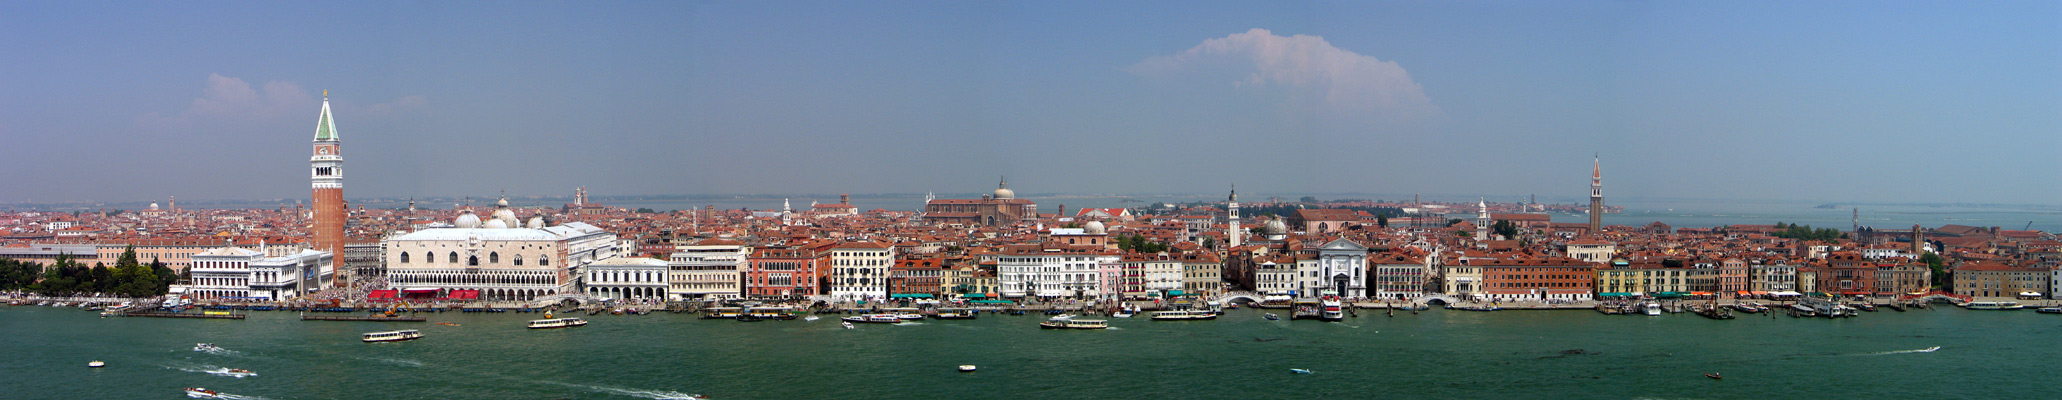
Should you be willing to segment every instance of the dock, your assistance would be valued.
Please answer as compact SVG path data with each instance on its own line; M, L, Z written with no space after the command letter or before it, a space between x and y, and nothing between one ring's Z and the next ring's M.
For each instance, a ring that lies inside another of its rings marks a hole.
M242 320L246 318L246 314L235 314L231 313L215 314L193 313L155 312L127 312L125 313L114 313L111 315L127 317L179 318L206 319L223 319Z
M418 316L394 316L370 315L352 315L344 316L322 315L312 315L302 314L300 320L307 321L367 321L390 322L425 322L427 318Z

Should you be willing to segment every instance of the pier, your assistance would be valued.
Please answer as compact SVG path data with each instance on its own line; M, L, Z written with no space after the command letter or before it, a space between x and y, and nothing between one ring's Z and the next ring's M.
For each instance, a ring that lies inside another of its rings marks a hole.
M372 315L354 315L344 316L322 315L312 315L302 314L300 319L304 321L368 321L391 322L425 322L427 318L418 316L394 316Z
M154 312L119 312L109 314L114 316L131 317L175 318L208 319L224 319L241 320L246 319L247 314L238 314L228 313L218 314L196 313Z

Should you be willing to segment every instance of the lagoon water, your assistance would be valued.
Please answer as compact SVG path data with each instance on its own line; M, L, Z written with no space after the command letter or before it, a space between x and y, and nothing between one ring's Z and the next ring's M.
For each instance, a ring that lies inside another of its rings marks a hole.
M429 314L430 323L299 321L292 312L255 312L247 321L104 317L76 308L0 307L0 342L11 350L0 366L5 399L181 399L180 387L202 386L248 399L662 399L697 394L724 399L879 398L1491 398L2054 398L2062 389L2050 366L2062 356L2062 316L2020 311L1967 311L1944 306L1902 313L1886 310L1843 321L1756 316L1718 322L1686 314L1657 317L1607 316L1589 311L1427 312L1386 317L1370 310L1340 323L1265 320L1254 310L1235 310L1217 321L1157 322L1142 318L1116 319L1107 331L1046 331L1035 328L1040 316L982 315L980 319L841 328L835 319L746 322L693 319L693 315L593 316L589 327L532 331L522 325L542 314ZM411 343L359 343L360 332L418 328L429 336ZM208 373L221 368L249 369L259 375L240 379ZM213 342L227 351L208 353L190 351L195 342ZM979 365L979 373L955 372L959 364ZM107 368L87 369L91 360L107 361ZM1705 372L1722 372L1724 380L1706 379Z

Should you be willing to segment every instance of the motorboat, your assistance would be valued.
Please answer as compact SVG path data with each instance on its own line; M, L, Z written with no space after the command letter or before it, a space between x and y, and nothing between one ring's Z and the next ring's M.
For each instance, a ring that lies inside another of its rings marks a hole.
M243 369L226 369L219 373L221 375L230 376L239 378L258 375L255 372Z
M867 315L844 317L843 321L849 322L868 323L898 323L903 321L899 316L892 314L867 314Z
M583 319L575 317L576 318L560 318L533 320L528 322L527 327L530 329L546 329L567 328L584 326L589 323Z
M220 350L222 349L210 343L199 343L194 346L193 351L200 352L210 352Z
M734 319L742 314L742 310L734 307L711 307L703 310L700 318L705 319Z
M190 388L184 388L183 390L186 395L191 398L198 398L207 399L220 398L220 394L218 392L204 388L192 387Z
M1662 315L1662 307L1656 303L1646 303L1643 308L1643 314L1650 316L1658 316Z
M401 330L397 331L374 332L362 334L362 342L389 342L413 340L421 338L425 336L417 330Z
M1307 369L1295 368L1291 368L1290 371L1296 374L1310 374L1314 373L1311 370Z
M1856 303L1854 307L1862 311L1873 312L1877 311L1877 307L1873 303L1864 302L1860 303Z
M1722 379L1722 376L1720 374L1713 372L1715 373L1705 373L1704 375L1709 378L1714 379Z
M894 314L897 318L905 321L922 320L926 318L925 316L919 313L910 312L908 313L904 313Z
M975 372L978 368L974 365L961 365L957 367L958 371L963 372Z
M2062 314L2062 307L2045 307L2035 310L2039 313L2054 314Z
M1108 328L1107 321L1101 320L1089 320L1068 318L1064 319L1054 318L1039 324L1042 329L1104 329Z
M103 362L98 360L93 360L95 361L91 361L86 365L90 368L101 368L107 365Z
M820 317L814 315L810 315L803 318L803 320L808 321L815 321L820 319Z
M1212 320L1217 318L1219 314L1209 311L1157 311L1150 318L1156 321L1177 321L1200 320Z
M1765 307L1751 303L1746 303L1744 304L1738 304L1731 306L1738 311L1748 313L1762 313L1769 310Z
M854 329L855 325L851 322L847 321L841 321L841 324L844 329Z
M1970 310L2018 310L2026 307L2016 302L2005 301L2003 302L1973 302L1967 303L1964 307Z

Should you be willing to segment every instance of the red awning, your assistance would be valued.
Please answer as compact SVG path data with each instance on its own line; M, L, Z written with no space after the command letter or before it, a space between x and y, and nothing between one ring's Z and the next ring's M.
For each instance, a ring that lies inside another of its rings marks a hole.
M440 290L436 288L409 288L407 289L403 289L404 292L409 293L434 293Z
M373 299L388 299L398 297L398 290L387 289L389 290L374 290L368 294L368 298Z
M445 298L456 300L467 300L478 299L479 295L479 290L452 290Z

